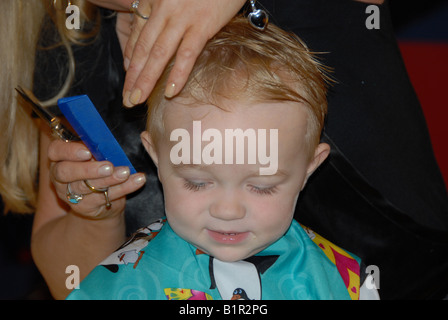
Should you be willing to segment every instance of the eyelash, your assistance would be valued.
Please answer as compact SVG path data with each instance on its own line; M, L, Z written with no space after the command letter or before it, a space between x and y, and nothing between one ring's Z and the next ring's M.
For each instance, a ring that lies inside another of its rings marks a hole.
M274 186L275 187L263 188L259 188L254 186L250 186L250 191L257 193L255 194L264 195L272 195L276 193L278 189ZM202 182L200 183L195 183L191 181L185 180L184 187L188 190L195 192L199 191L204 188L206 187L207 183Z
M252 191L260 195L272 195L276 193L277 192L277 188L274 186L275 187L263 188L259 188L254 186L250 186L251 191Z
M194 192L199 191L205 187L206 185L206 183L196 183L186 180L185 181L184 186L187 190L196 191Z

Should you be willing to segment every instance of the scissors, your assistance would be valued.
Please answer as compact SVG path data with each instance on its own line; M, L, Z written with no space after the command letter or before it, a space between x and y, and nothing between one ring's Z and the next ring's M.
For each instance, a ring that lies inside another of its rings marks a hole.
M40 102L34 95L30 90L17 86L16 90L31 106L34 112L43 120L49 125L54 135L59 138L67 142L72 141L80 141L79 137L62 124L61 119L55 116L48 111Z

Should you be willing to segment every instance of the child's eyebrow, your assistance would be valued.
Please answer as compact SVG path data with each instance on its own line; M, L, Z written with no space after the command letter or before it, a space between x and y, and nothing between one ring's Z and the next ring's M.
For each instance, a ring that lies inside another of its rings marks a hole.
M171 164L172 168L176 170L187 170L191 169L196 170L205 170L206 168L212 166L210 165L189 164L179 163L181 164ZM261 175L259 174L259 170L258 169L256 170L252 170L248 171L247 177L267 177L274 176L285 177L289 175L287 172L281 169L278 169L275 174L271 175Z
M177 170L194 169L200 170L204 168L206 166L195 164L187 164L182 163L178 164L171 164L172 168Z
M266 178L274 176L279 177L285 177L289 175L288 172L280 169L278 169L274 174L270 175L261 175L259 174L259 170L253 171L249 171L251 172L247 175L250 177L259 177L261 178L266 177Z

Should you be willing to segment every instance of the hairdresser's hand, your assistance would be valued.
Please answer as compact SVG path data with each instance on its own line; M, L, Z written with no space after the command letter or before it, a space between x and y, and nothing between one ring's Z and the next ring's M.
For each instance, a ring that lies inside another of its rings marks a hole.
M93 161L92 156L84 144L76 142L67 143L59 140L54 140L50 145L48 151L48 156L51 162L51 178L59 198L69 205L73 211L86 218L101 219L115 216L125 211L124 210L126 199L126 195L135 191L142 187L145 182L145 175L142 173L131 175L128 167L114 167L110 162L104 161ZM105 205L106 203L104 193L94 193L88 188L84 182L85 178L93 186L97 188L104 188L108 187L108 195L112 206L108 210ZM76 204L70 203L67 198L67 184L70 183L71 192L83 195L83 199Z
M144 15L151 16L146 20L134 15L133 29L124 53L127 72L123 93L123 104L129 107L145 101L151 92L169 60L176 54L175 64L168 78L165 96L172 97L179 93L185 84L197 58L208 40L216 34L243 6L245 0L147 0L140 0L139 11Z

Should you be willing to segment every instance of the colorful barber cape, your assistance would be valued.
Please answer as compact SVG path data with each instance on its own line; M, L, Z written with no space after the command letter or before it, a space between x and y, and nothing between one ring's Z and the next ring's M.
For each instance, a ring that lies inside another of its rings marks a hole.
M232 262L222 262L202 252L175 234L164 218L133 234L132 238L98 266L82 281L78 289L73 290L67 299L121 299L179 300L242 299L252 300L327 299L358 299L360 288L360 262L358 258L334 245L310 230L294 221L286 234L272 245L256 255L242 261Z

